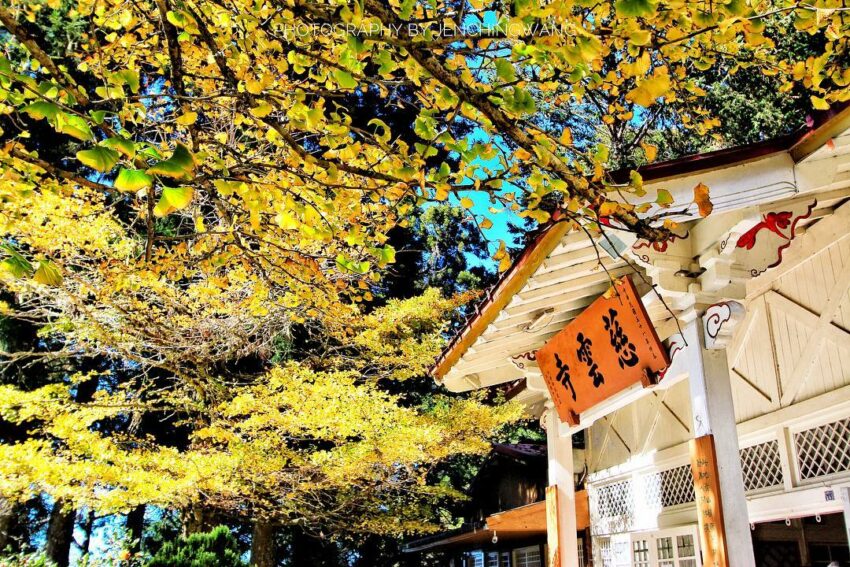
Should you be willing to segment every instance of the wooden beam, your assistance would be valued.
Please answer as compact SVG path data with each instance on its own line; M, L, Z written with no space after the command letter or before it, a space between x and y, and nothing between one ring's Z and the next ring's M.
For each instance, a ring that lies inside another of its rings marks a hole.
M547 520L546 515L547 503L544 501L539 502L491 515L487 517L486 524L487 529L495 532L504 531L543 533L547 528Z
M552 485L547 487L546 492L546 501L545 501L548 551L546 564L555 567L562 566L560 548L560 520L558 490L558 486Z

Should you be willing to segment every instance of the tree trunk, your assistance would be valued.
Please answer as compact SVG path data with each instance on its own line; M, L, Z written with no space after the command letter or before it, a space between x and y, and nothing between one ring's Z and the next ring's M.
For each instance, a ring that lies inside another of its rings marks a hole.
M83 519L81 527L83 532L83 540L80 545L81 553L83 556L89 553L89 551L95 515L93 510L88 510Z
M144 526L145 505L140 505L133 509L126 517L126 527L129 533L131 541L130 552L135 553L141 551Z
M203 506L197 504L183 510L182 519L183 538L193 534L205 531L208 527L208 521L207 514Z
M273 567L276 565L275 542L275 530L273 525L266 521L258 519L253 526L251 549L251 565L258 567Z
M67 567L69 563L69 556L71 545L73 541L73 533L76 516L76 510L69 506L62 499L56 499L50 514L46 542L46 556L59 567ZM93 378L79 383L74 398L75 402L82 403L92 400L98 384L98 378Z
M46 556L59 567L68 567L69 563L69 556L73 535L73 531L75 516L75 512L71 507L66 507L64 501L57 499L51 511L46 539Z
M5 499L0 498L0 554L2 554L9 542L9 533L14 515L14 506Z

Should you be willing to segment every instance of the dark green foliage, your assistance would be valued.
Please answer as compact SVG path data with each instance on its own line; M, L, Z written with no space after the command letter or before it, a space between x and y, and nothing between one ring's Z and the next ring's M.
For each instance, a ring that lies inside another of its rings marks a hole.
M147 554L154 555L167 543L171 542L177 539L181 532L181 524L179 513L174 510L165 510L158 508L148 507L151 512L152 520L145 527L143 534L143 548Z
M800 84L787 92L780 92L781 79L763 73L760 68L738 69L734 64L721 62L707 71L695 71L693 76L707 94L699 103L709 111L710 115L719 119L720 125L707 136L683 128L674 117L684 111L681 103L662 109L643 140L659 147L657 160L666 160L713 150L756 143L789 134L803 127L807 116L813 111L807 92ZM796 31L789 21L780 20L770 24L767 34L776 44L778 58L799 62L822 48L823 36ZM628 166L643 163L642 152L632 144L628 155L615 152L615 166ZM625 138L635 138L633 129Z
M146 567L248 567L240 557L237 540L226 526L218 526L209 532L194 534L188 537L166 542L146 565Z
M496 437L495 441L502 443L514 444L521 443L540 443L546 441L546 435L540 426L538 420L523 420L508 425L503 428Z
M460 292L487 288L496 280L486 238L474 223L469 213L463 208L444 203L422 209L411 227L397 229L392 232L390 243L397 249L396 260L384 282L386 289L384 295L391 298L406 298L414 296L430 287L438 288L447 296Z

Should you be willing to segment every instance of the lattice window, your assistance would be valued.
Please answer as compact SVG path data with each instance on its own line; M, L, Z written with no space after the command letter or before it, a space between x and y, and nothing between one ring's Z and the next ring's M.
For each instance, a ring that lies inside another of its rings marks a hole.
M769 487L783 485L783 476L778 441L772 440L767 442L744 448L740 451L742 470L746 492Z
M613 558L613 553L610 538L597 538L593 544L593 548L598 550L598 554L601 561L602 567L613 567L614 563Z
M515 567L542 567L542 559L539 546L530 546L514 550L514 563Z
M839 421L798 432L794 435L800 478L804 480L850 470L850 417Z
M662 500L662 473L650 473L639 478L640 488L638 493L643 495L643 504L653 509L660 508Z
M634 567L649 567L650 563L650 553L647 540L643 539L644 540L637 540L633 541L633 563Z
M661 488L661 503L662 507L668 507L696 501L693 486L693 479L690 464L677 467L665 470L660 473L661 480L660 484Z
M695 500L691 470L689 465L683 465L656 473L649 474L644 477L643 484L645 503L652 507L669 507L692 502Z
M630 480L629 480L602 486L597 489L597 504L600 517L612 517L630 515L633 508L632 485Z

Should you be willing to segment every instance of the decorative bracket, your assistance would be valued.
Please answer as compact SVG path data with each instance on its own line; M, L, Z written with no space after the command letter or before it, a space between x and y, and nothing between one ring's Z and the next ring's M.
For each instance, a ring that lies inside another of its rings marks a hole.
M693 254L688 231L682 235L671 234L669 238L661 242L650 242L643 240L638 240L630 247L630 254L636 263L645 269L647 275L659 289L670 294L680 294L689 292L689 283L693 282Z
M722 349L726 347L730 340L738 323L744 319L745 309L741 303L734 301L727 301L712 305L707 309L703 319L704 340L706 349Z
M536 351L532 350L507 358L513 365L524 374L526 381L526 388L531 391L540 392L544 393L548 397L548 389L536 361Z
M520 371L526 371L533 365L538 372L536 365L536 351L532 350L513 356L509 357L510 362Z
M658 378L659 382L664 379L664 378L673 366L677 358L678 353L685 349L687 345L685 339L681 333L677 333L669 338L667 342L668 344L668 354L670 361L670 365L659 374Z
M738 236L735 242L735 249L743 253L748 262L751 276L755 277L769 269L779 265L782 261L783 251L790 246L797 233L797 226L799 222L810 217L818 201L814 199L808 202L799 202L792 205L786 210L765 212L757 223L744 233ZM723 241L728 246L729 242Z

